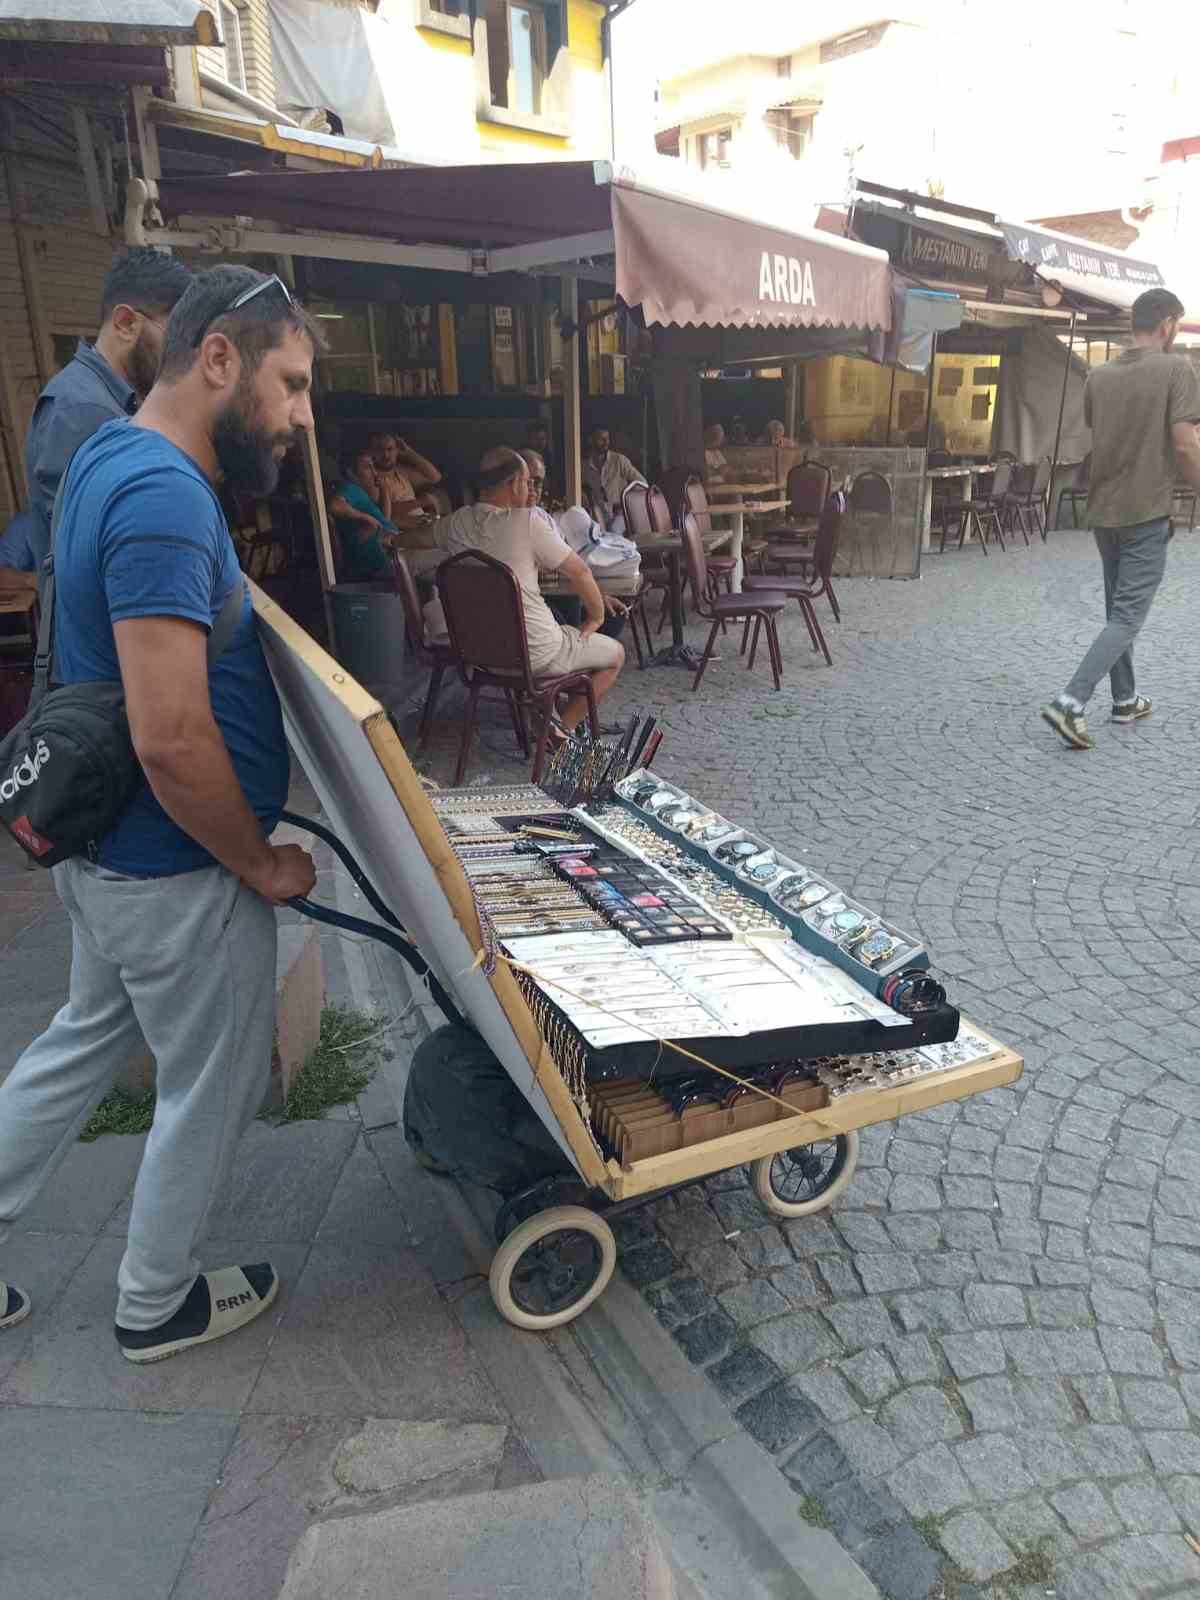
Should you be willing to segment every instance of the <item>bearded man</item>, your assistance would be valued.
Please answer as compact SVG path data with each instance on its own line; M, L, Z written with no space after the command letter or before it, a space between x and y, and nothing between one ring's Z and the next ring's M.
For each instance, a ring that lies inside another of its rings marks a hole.
M80 339L74 357L49 381L38 398L27 435L26 462L32 514L31 544L38 573L48 551L53 504L64 472L77 448L108 420L133 414L155 382L168 315L191 283L190 269L170 255L148 247L129 250L116 258L107 275L101 296L100 329L94 344Z
M197 275L176 306L166 327L159 377L134 419L109 422L79 447L66 473L55 541L56 678L64 683L122 680L132 740L145 780L90 855L62 862L52 872L74 930L68 1003L0 1085L0 1271L5 1232L51 1176L142 1034L157 1062L157 1104L134 1192L115 1317L117 1345L131 1362L155 1361L234 1331L273 1303L279 1280L268 1262L202 1271L195 1252L209 1213L226 1186L240 1135L259 1109L268 1079L275 1017L276 906L310 891L316 879L311 857L297 846L268 843L286 799L290 765L280 709L216 489L270 493L280 460L300 429L311 427L310 385L319 331L280 279L244 267L220 266ZM31 1308L27 1292L0 1281L0 1330L21 1321ZM208 650L207 637L217 624L224 648Z

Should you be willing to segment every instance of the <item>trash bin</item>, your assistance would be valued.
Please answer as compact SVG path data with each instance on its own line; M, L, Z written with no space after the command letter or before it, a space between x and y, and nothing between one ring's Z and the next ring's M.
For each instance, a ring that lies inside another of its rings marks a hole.
M391 590L368 583L342 583L333 587L331 594L337 659L358 682L367 688L386 687L391 698L403 684L405 677L406 642L404 613L402 599Z

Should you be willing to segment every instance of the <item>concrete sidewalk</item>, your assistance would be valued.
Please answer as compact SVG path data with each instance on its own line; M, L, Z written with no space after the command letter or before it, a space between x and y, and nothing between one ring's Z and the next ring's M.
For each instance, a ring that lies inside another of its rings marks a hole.
M539 1339L501 1323L488 1295L487 1200L427 1174L413 1162L396 1121L405 1068L425 1024L420 1007L409 1007L401 962L379 946L323 932L328 998L398 1020L387 1035L392 1057L358 1101L316 1122L252 1126L241 1147L235 1181L201 1251L206 1265L272 1259L283 1279L276 1310L230 1341L146 1368L124 1362L111 1335L116 1274L142 1138L110 1136L74 1148L48 1190L5 1245L0 1267L34 1296L34 1315L0 1339L0 1593L27 1600L57 1600L86 1591L93 1600L293 1600L329 1595L488 1600L520 1575L526 1600L550 1600L572 1591L600 1600L788 1593L800 1600L876 1600L877 1592L831 1537L797 1519L782 1480L629 1286L616 1282L582 1327ZM45 873L26 873L14 853L0 847L0 979L6 1009L4 1071L65 995L70 931ZM353 885L322 853L319 899L361 911ZM309 815L316 807L301 791L292 803Z

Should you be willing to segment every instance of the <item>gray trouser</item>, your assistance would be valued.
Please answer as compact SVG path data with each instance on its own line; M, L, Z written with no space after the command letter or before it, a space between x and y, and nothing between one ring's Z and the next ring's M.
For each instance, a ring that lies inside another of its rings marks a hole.
M269 1077L275 1013L276 924L274 907L219 866L161 879L127 879L78 859L53 868L56 889L72 919L73 948L69 999L44 1034L25 1051L0 1089L0 1237L42 1189L139 1041L139 1028L157 1063L157 1108L136 1180L125 1255L120 1267L117 1321L123 1328L148 1329L165 1322L181 1304L200 1269L194 1253L214 1200L222 1191L238 1139L261 1105Z
M1170 522L1165 518L1128 527L1093 530L1103 566L1107 621L1063 693L1086 706L1102 676L1109 673L1114 704L1123 704L1135 699L1132 645L1145 620L1164 573Z

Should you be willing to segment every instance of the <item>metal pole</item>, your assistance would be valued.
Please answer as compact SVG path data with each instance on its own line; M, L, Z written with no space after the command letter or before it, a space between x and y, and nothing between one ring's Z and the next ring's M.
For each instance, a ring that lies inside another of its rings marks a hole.
M1058 460L1065 409L1065 403L1073 354L1073 346L1076 326L1077 314L1073 309L1071 317L1069 341L1061 392L1048 493L1048 499L1045 515L1045 524L1047 528L1054 504L1054 493L1058 467ZM1055 515L1055 525L1057 530L1057 515Z
M928 476L928 459L932 433L933 406L938 339L938 334L935 329L931 339L925 446L917 514L915 562L914 576L920 577L921 559L924 542L929 526L928 512L931 507L931 485Z
M892 425L892 419L894 407L897 368L893 364L891 372L891 379L889 393L887 423L885 437L885 448L890 446L890 440Z
M563 327L562 346L563 371L562 388L564 488L568 505L582 504L581 395L581 378L580 367L582 338L579 329L578 281L574 277L564 276L560 281L560 314Z

